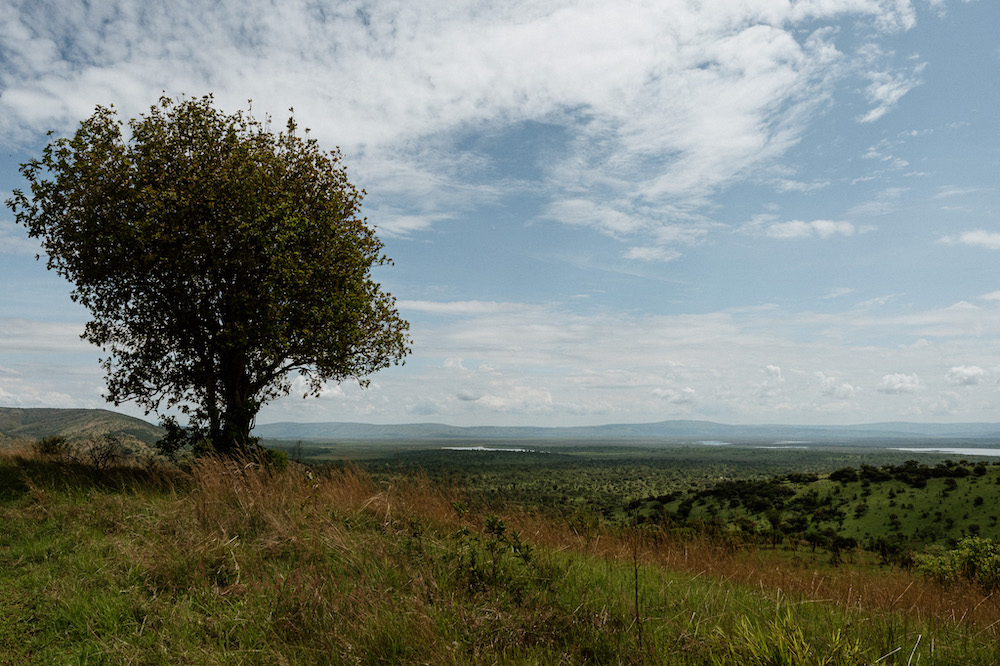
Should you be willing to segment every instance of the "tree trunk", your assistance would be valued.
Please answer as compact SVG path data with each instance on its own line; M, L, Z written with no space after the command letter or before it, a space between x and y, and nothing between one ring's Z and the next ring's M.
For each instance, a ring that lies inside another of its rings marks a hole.
M251 439L250 434L257 411L257 405L253 399L251 383L247 373L245 352L240 350L226 355L224 366L220 369L223 380L225 407L222 416L222 430L220 442L212 442L218 452L230 455L237 455L248 452L251 447Z

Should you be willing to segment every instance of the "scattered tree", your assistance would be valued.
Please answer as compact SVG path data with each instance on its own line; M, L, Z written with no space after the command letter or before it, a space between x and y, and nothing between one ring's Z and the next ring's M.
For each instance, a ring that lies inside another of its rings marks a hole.
M52 140L40 158L21 165L31 194L16 189L7 204L32 238L41 238L49 266L75 285L71 296L92 312L82 337L102 348L110 402L135 401L149 412L177 406L220 452L231 453L246 449L257 412L268 401L289 393L296 373L304 379L303 393L317 395L326 381L358 380L364 387L367 375L402 360L409 352L408 324L398 316L394 299L371 278L372 267L390 263L375 232L358 213L363 194L348 181L339 150L325 152L290 119L284 132L276 133L248 112L224 113L207 97L176 101L163 97L147 114L129 121L127 137L114 109L99 106L71 137Z

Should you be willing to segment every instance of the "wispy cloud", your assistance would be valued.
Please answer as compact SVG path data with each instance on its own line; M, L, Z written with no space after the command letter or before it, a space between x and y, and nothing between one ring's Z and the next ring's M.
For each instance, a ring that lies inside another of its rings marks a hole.
M422 362L402 380L398 369L379 374L379 388L357 396L350 390L326 403L340 418L373 404L403 420L413 414L454 418L468 422L500 421L520 408L556 422L572 422L582 414L594 421L627 420L649 414L681 418L692 414L736 422L773 420L808 421L832 419L848 413L851 420L880 419L887 409L898 409L903 396L914 415L933 415L945 392L965 387L949 404L959 410L978 392L989 390L989 368L1000 367L1000 346L983 342L1000 337L1000 308L958 303L942 309L914 311L903 308L852 307L823 314L775 307L730 309L700 314L653 315L572 311L568 306L490 302L401 302L403 311L448 315L432 321L415 320L413 331ZM898 345L898 338L912 340L914 344ZM415 396L413 381L422 386Z
M792 221L772 224L766 227L765 234L771 238L784 239L790 239L805 238L817 236L824 239L838 235L845 236L853 236L857 231L856 226L849 222L841 221L819 220L808 222L794 220Z
M957 235L941 237L940 242L953 245L957 244L983 248L993 250L1000 250L1000 232L984 230L970 230Z
M812 238L828 239L837 236L851 237L856 234L867 233L875 228L869 225L858 226L850 222L837 220L814 220L810 221L794 220L779 222L773 214L762 214L756 216L748 223L742 226L740 230L745 233L777 239L786 240Z
M867 97L873 107L858 120L863 123L871 123L881 118L895 107L905 94L921 83L917 75L923 68L919 66L914 69L913 74L903 74L891 72L873 72L868 75L870 82L865 91Z
M540 177L552 194L542 213L561 222L589 225L626 242L706 206L711 194L770 165L799 141L812 114L826 101L847 70L830 26L849 19L876 31L909 29L914 21L912 5L906 0L828 0L820 3L722 2L691 4L630 0L614 5L563 2L506 7L467 2L340 4L335 7L256 0L234 6L181 0L168 6L117 1L75 7L44 0L20 4L0 29L6 64L0 76L0 134L20 140L53 127L65 132L97 104L114 103L127 117L143 111L160 92L198 94L213 90L224 107L242 106L252 97L255 108L280 115L293 103L298 117L324 145L342 145L362 183L373 192L371 204L387 234L406 236L428 231L468 200L520 191ZM469 128L505 132L524 123L539 123L558 139L538 147L535 175L485 190L477 185L490 178L493 157L461 143ZM888 68L888 58L870 51L864 58L874 73L866 94L873 104L870 120L891 108L916 83L914 67L901 73ZM807 191L818 186L787 182L786 188ZM674 241L646 239L664 246Z
M37 240L29 238L25 229L16 225L12 222L0 221L0 255L5 254L30 255L40 255L43 251L41 245Z

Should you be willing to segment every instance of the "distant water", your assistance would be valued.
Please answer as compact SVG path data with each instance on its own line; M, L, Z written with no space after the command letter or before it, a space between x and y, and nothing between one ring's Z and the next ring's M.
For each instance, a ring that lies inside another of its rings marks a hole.
M964 455L975 456L1000 456L1000 449L986 448L955 448L945 447L923 448L901 447L892 447L892 450L896 450L917 453L927 453Z
M480 446L468 446L466 447L442 447L442 450L461 451L497 452L495 451L508 452L528 452L535 453L535 450L520 448L499 448Z
M707 446L727 446L732 444L730 442L715 440L703 440L695 443Z

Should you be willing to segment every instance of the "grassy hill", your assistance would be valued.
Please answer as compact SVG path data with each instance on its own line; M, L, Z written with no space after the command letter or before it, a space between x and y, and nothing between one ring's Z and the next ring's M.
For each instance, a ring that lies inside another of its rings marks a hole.
M0 435L10 440L25 439L33 440L60 434L69 440L95 438L110 434L136 439L147 444L155 443L163 434L161 429L142 420L106 410L96 409L86 409L16 408L0 407Z
M38 663L263 664L877 664L881 665L999 663L1000 609L974 587L946 587L902 569L870 563L833 567L806 554L719 544L697 536L685 538L652 524L616 527L597 524L586 526L509 507L491 514L470 510L460 489L434 484L418 473L388 485L352 468L272 472L249 465L204 458L187 470L150 466L98 469L9 451L0 455L0 649L0 664Z

